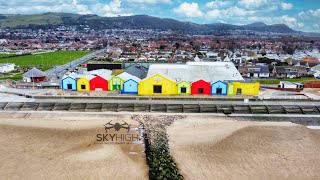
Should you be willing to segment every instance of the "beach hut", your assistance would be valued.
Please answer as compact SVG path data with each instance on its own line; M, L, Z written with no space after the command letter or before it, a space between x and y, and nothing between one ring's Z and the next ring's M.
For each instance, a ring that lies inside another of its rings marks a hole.
M146 78L139 82L138 93L140 95L176 95L177 93L177 86L175 81L165 75L158 73L157 73Z
M123 84L123 88L121 92L123 94L138 94L138 89L139 83L136 81L132 79L130 79L126 81Z
M86 92L90 91L90 80L96 76L88 75L87 76L80 78L77 80L77 90L80 92Z
M228 94L229 96L240 95L248 95L257 96L259 93L260 83L256 82L257 83L250 83L236 82L232 82L234 83L229 83L229 89ZM231 85L232 89L230 87Z
M97 76L93 78L89 81L90 86L90 90L102 90L107 91L108 89L108 81L104 78L100 76Z
M124 94L138 94L138 87L139 83L141 80L141 79L126 72L124 72L118 75L118 77L119 77L125 81L122 85L122 88L121 93Z
M210 95L211 94L210 90L211 92L211 88L210 83L203 80L199 80L197 81L192 83L191 88L191 94L206 94Z
M117 90L122 90L122 86L124 82L124 81L121 77L117 76L113 76L108 82L108 88L110 91Z
M212 83L211 88L211 93L214 95L227 95L228 88L228 84L225 82L223 82L219 80L219 81Z
M70 76L66 76L68 77L64 77L61 82L61 86L63 90L69 90L76 91L77 89L77 82L75 78Z
M178 94L184 95L185 94L191 94L191 83L187 81L183 80L179 82L178 81L177 86Z

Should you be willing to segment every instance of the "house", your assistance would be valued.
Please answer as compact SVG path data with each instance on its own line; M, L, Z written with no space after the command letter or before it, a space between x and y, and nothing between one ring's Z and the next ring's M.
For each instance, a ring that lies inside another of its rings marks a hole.
M125 72L126 72L141 79L145 77L146 77L146 75L148 70L149 69L144 66L139 64L133 64L125 68Z
M306 67L296 66L275 66L272 71L272 75L273 77L282 78L296 78L306 76L308 74L307 69Z
M270 76L269 67L267 66L240 66L239 69L239 71L243 77L247 77L248 78L252 77L256 78L260 77L258 78L265 78Z
M180 95L187 95L191 94L191 83L187 81L183 80L177 83L177 88L178 92L176 92Z
M210 83L203 80L199 80L197 81L192 83L191 88L191 94L206 94L210 95L211 93L211 87Z
M250 83L238 82L228 83L228 96L241 95L250 95L257 96L259 93L260 84L258 82L256 83Z
M61 86L62 90L67 90L76 91L77 89L77 81L74 77L68 76L66 77L64 77L61 82Z
M87 76L80 78L77 80L77 90L80 92L86 92L90 91L90 80L96 76L88 75Z
M89 81L90 85L90 90L102 90L107 91L108 89L108 81L104 78L100 76L97 76L93 78Z
M228 88L228 84L225 82L223 82L219 80L219 81L212 83L211 88L211 94L216 95L227 95Z
M0 73L5 73L13 71L15 67L15 64L0 64Z
M38 69L34 67L32 69L27 72L23 74L23 81L26 82L41 82L45 81L46 77L46 73L45 73Z
M140 95L176 95L177 93L177 86L175 81L165 75L158 73L157 73L146 78L139 82L138 93Z

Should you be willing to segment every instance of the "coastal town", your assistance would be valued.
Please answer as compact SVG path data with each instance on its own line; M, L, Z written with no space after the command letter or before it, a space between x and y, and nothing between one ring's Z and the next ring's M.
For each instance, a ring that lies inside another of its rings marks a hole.
M312 19L319 16L320 9L304 11L295 16L283 15L289 12L295 14L300 10L301 2L290 3L286 1L252 1L242 0L224 1L218 0L202 2L123 0L92 1L67 1L47 1L45 7L34 5L40 14L15 11L7 14L0 14L0 115L0 179L165 179L175 180L192 179L319 179L320 159L318 155L320 148L320 24ZM160 16L132 14L126 12L147 9L149 13L158 11L156 4L165 7ZM23 3L14 0L0 5L3 11L24 7ZM263 18L254 14L269 12L266 2L272 5L274 15ZM94 11L101 14L90 13L84 4L78 5L86 2L94 4ZM63 12L70 7L78 13ZM162 14L181 14L168 18ZM317 4L305 1L311 8ZM45 12L47 7L55 12ZM56 6L62 3L62 11ZM100 11L107 11L102 16Z

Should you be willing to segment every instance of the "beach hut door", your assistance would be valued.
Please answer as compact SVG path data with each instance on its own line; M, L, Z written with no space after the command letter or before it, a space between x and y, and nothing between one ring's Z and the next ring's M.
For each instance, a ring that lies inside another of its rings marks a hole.
M72 84L67 84L67 89L72 89Z
M217 94L222 94L222 88L217 88L216 91Z

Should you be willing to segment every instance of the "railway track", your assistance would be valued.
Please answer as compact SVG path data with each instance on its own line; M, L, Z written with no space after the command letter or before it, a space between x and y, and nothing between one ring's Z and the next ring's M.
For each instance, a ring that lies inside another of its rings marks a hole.
M0 102L0 111L59 111L82 112L154 112L177 113L212 113L235 114L297 114L320 115L320 106L310 105L246 105L206 104L165 104L167 103L159 104L153 104L131 103L68 103L46 102Z

